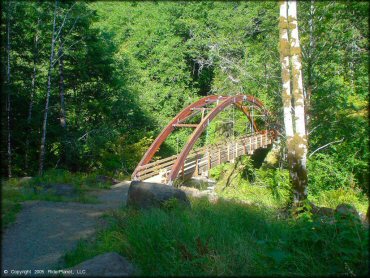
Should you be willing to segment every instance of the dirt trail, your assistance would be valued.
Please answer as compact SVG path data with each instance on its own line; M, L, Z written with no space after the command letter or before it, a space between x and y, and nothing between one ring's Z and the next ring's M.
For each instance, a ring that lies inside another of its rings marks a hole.
M100 203L96 204L87 204L67 202L32 201L23 203L23 209L18 215L15 223L5 230L2 236L2 275L6 269L10 275L11 270L32 270L30 271L54 269L63 261L61 260L65 252L74 248L79 239L88 238L94 234L100 222L99 217L105 212L111 209L116 209L125 204L129 186L129 182L123 182L114 186L108 190L103 190L93 194L97 196Z

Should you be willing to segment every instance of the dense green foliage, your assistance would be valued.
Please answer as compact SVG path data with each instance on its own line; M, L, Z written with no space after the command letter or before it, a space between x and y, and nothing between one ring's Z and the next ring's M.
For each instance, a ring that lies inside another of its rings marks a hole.
M91 170L107 166L108 170L121 168L121 163L111 166L114 162L116 154L109 151L111 145L130 130L129 142L136 142L135 132L145 120L125 84L128 76L115 73L114 58L115 48L111 41L111 35L100 31L92 26L92 22L96 21L96 12L82 2L61 2L57 11L56 29L63 27L63 41L56 41L56 53L63 44L64 52L64 85L67 128L63 130L59 124L60 112L58 59L53 60L55 64L52 74L52 82L47 139L46 168L55 167L67 168L73 171L80 170ZM4 88L11 92L11 121L13 164L14 175L33 175L36 171L41 137L42 119L44 111L47 86L47 68L49 62L54 2L11 2L9 12L5 15L10 18L11 33L10 38L11 49L10 53L11 83ZM32 74L36 55L36 75L31 123L27 122L32 90ZM5 108L2 120L3 142L6 142L7 131ZM2 169L6 169L6 143L2 147ZM65 161L60 161L63 146L65 146L67 154ZM26 168L25 155L29 151L29 168ZM6 47L7 42L3 35L2 48ZM35 36L39 37L37 49L35 49ZM2 23L2 32L5 31L5 22ZM6 94L2 94L4 107ZM26 144L26 139L30 140L28 150Z
M354 219L342 220L337 214L335 225L330 223L330 219L314 217L304 213L299 219L286 219L274 210L242 205L231 202L220 202L212 204L205 200L193 200L191 210L176 206L173 202L166 210L156 209L144 211L122 210L110 216L111 228L99 233L95 242L81 241L76 250L65 255L67 266L72 266L95 255L109 251L115 251L129 258L141 271L144 276L196 276L203 275L214 276L218 275L225 276L273 276L282 275L286 276L361 275L366 275L368 268L368 230Z
M281 83L278 44L278 4L273 2L128 2L63 2L57 4L56 30L62 27L63 37L56 40L56 54L63 44L64 84L67 129L60 127L59 71L57 58L53 70L47 139L46 168L57 167L77 171L99 170L104 172L129 174L151 141L161 129L182 107L207 94L233 95L239 92L254 95L263 100L278 122L282 124ZM314 2L298 3L298 17L303 55L304 82L307 106L310 152L329 143L335 142L313 154L315 165L308 166L313 169L320 164L326 164L342 183L350 176L351 183L367 192L368 175L367 166L369 157L367 113L368 97L368 5L364 2ZM47 73L50 50L54 3L11 1L3 1L1 33L6 34L8 17L10 25L10 83L3 86L2 105L5 109L7 94L11 93L10 129L11 133L12 165L14 175L33 175L37 171L47 83ZM214 143L230 136L244 134L248 129L242 114L231 109L218 117L198 143ZM181 149L190 131L181 130L170 137L160 151L159 156L172 154ZM6 109L2 110L2 176L6 175L7 132ZM32 91L34 95L31 122L27 121ZM6 81L7 55L2 55L3 75ZM7 54L7 36L2 36L2 53ZM341 187L323 178L324 187ZM316 176L312 191L321 189ZM32 77L34 64L37 73L33 90ZM35 37L39 38L36 46Z
M96 175L104 173L121 178L130 175L145 151L164 126L183 108L203 96L246 94L255 96L264 102L279 127L283 126L281 91L281 67L279 59L279 5L273 1L197 1L145 1L101 2L69 1L25 1L3 0L1 4L1 72L3 78L1 100L1 131L2 222L6 225L13 221L24 200L78 201L91 202L83 193L107 186L97 182ZM144 275L287 275L365 275L368 270L368 228L354 219L322 217L306 212L295 219L281 212L291 192L284 148L280 149L282 154L273 164L257 167L250 158L242 157L233 164L226 163L212 169L212 176L217 180L216 193L226 199L213 204L203 200L192 200L192 210L184 209L175 202L168 202L164 208L141 211L125 209L114 212L108 218L112 225L99 233L95 241L83 242L66 256L67 267L107 251L118 251L136 264ZM308 156L309 200L320 206L333 208L342 203L350 203L363 215L368 208L369 156L368 91L369 87L368 44L369 3L357 1L299 1L298 6L299 37L302 48L304 88L309 148ZM230 107L215 119L198 141L196 146L219 143L252 131L250 125L238 110ZM170 136L156 155L161 158L181 151L191 130L180 129ZM72 183L80 193L73 200L37 192L44 184ZM38 177L42 131L46 131L45 173ZM52 62L49 106L47 110L48 74L53 38L55 37L55 56ZM8 151L11 151L11 168L13 177L5 181L8 174ZM49 119L44 130L43 121L46 110ZM66 126L61 125L65 108ZM23 176L34 176L31 180L19 179ZM57 22L53 36L53 17ZM279 139L284 146L284 135ZM257 122L263 127L263 120Z
M289 174L287 170L274 167L265 162L260 168L253 167L253 160L249 157L241 156L235 164L225 163L211 169L211 176L217 181L216 190L217 194L224 198L249 203L261 207L267 207L279 209L285 208L289 202L290 192ZM363 215L367 214L368 200L363 192L355 185L351 179L352 175L345 172L340 172L329 163L323 164L321 158L310 160L309 177L309 194L308 199L318 206L335 209L339 205L344 203L351 204Z

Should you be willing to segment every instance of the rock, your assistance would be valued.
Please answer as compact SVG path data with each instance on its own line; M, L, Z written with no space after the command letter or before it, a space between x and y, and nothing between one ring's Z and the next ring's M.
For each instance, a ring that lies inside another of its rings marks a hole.
M198 197L203 197L207 196L207 193L204 192L192 187L185 186L181 186L180 189L185 192L186 195L191 197L200 198Z
M120 181L111 177L106 176L102 175L98 175L96 178L96 181L102 183L109 183L113 185L120 183Z
M312 203L310 203L312 208L312 213L315 214L322 216L327 216L331 217L334 216L334 209L329 208L325 207L321 207L317 206Z
M115 252L105 253L106 254L99 255L91 259L81 263L66 270L72 270L73 274L70 276L82 276L89 277L93 276L98 277L111 277L132 276L136 271L135 267L122 256Z
M218 195L214 193L212 193L208 195L208 198L211 203L217 203L219 199Z
M128 192L127 201L127 206L135 207L140 208L161 207L164 203L170 199L174 198L178 200L183 204L190 207L190 203L185 193L181 190L165 184L154 183L137 181L132 181L129 188Z
M45 185L43 189L42 188L41 193L49 193L54 194L59 196L72 197L76 195L77 195L77 191L73 185L67 184L54 184L50 185Z
M186 195L195 198L200 198L207 197L210 202L215 203L217 202L219 198L216 193L215 193L211 190L207 190L201 191L195 188L185 186L181 186L180 189L185 192Z
M366 224L368 222L367 217L366 215L361 212L359 212L359 216L362 222L362 223Z
M346 219L353 218L359 220L361 220L360 216L356 209L352 206L348 204L339 204L335 210L335 213L341 217L342 219Z
M253 205L253 202L246 200L242 200L238 201L238 202L244 205L248 205L249 206Z

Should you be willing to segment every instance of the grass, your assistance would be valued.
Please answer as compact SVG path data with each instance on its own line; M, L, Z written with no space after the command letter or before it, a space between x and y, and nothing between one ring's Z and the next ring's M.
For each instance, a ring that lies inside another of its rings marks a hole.
M2 182L2 228L5 228L15 221L16 215L21 209L21 203L25 201L34 200L41 200L58 202L62 201L69 202L96 203L97 199L94 197L86 195L86 193L93 190L106 189L110 187L110 184L97 181L97 174L77 173L73 173L63 170L49 170L42 176L37 176L29 179L21 178L13 178ZM59 196L51 193L42 193L41 189L47 184L68 184L73 185L76 190L76 196L70 197Z
M81 241L75 250L65 255L66 267L72 266L101 253L115 251L126 257L138 267L142 276L203 276L216 275L227 276L246 275L251 276L300 275L304 276L331 275L365 275L368 270L368 229L352 219L343 220L339 217L334 224L322 218L306 214L297 219L282 218L275 209L238 204L231 201L222 201L212 204L204 199L191 199L192 209L186 209L173 204L166 209L155 209L140 211L129 209L122 209L113 213L110 217L111 228L100 232L94 242Z
M211 176L217 180L216 191L221 198L214 204L205 199L191 199L192 209L181 208L174 202L170 202L161 209L142 210L124 209L113 212L110 216L110 228L99 232L95 241L81 241L76 249L64 255L67 268L105 252L115 251L126 257L138 267L140 275L151 276L294 276L368 275L368 228L357 219L349 217L343 218L337 213L334 218L316 215L308 211L294 218L280 211L285 207L289 197L289 173L285 170L266 168L254 169L246 157L234 164L224 164L212 169ZM342 203L348 203L355 206L357 210L364 213L367 208L367 200L362 193L350 188L345 189L321 190L319 195L308 196L316 205L333 208ZM248 205L239 201L247 201Z

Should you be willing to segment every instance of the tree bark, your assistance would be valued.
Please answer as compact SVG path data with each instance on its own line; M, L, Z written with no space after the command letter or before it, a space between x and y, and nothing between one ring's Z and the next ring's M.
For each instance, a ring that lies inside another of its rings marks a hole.
M351 88L351 94L354 95L355 93L355 71L354 52L356 39L355 38L355 28L352 24L352 41L350 46L349 63L349 73ZM355 18L355 14L353 10L352 14L352 18Z
M282 70L281 69L282 81L282 95L284 116L284 120L285 134L287 138L287 142L293 138L294 130L293 132L292 109L292 101L290 81L290 64L289 60L290 50L289 39L288 34L287 1L280 1L280 9L279 32L280 40L279 44L280 52L280 59Z
M63 129L66 129L66 116L65 109L64 90L64 60L63 55L64 55L63 51L62 36L62 31L60 34L60 46L58 58L59 58L59 77L60 77L59 81L59 85L60 105L60 124Z
M7 144L8 172L8 178L12 178L12 158L11 137L11 87L10 54L11 49L10 40L10 30L11 32L10 25L10 1L8 1L7 10L7 27L6 25L7 31L7 47L6 45L7 53L7 68L6 73L7 79L7 100L6 104L7 118Z
M281 65L282 87L283 114L284 118L284 124L286 140L286 145L289 146L294 134L293 126L292 107L292 101L290 79L290 61L289 57L290 53L290 48L289 41L288 30L287 7L288 9L287 1L280 1L280 7L279 30L279 41L280 61ZM288 162L289 172L292 173L292 167L291 157L287 155Z
M63 163L66 163L67 154L66 143L66 114L65 109L64 88L64 59L63 54L64 56L63 50L64 52L63 45L63 32L61 29L60 33L59 40L60 47L58 52L59 72L59 84L60 106L60 124L63 130L62 132L61 145L60 161Z
M307 140L308 138L309 132L308 128L310 127L310 102L312 93L313 79L313 57L315 45L314 30L314 15L315 11L314 4L314 0L311 0L310 5L309 31L309 47L307 63L308 68L307 83L307 87L305 97L305 104L306 126L306 130Z
M307 170L306 166L307 146L307 140L305 124L305 109L303 89L302 66L301 57L301 50L298 32L297 11L297 5L296 1L289 1L288 14L288 21L290 32L290 48L292 67L292 74L294 114L295 130L294 136L288 145L288 156L291 156L292 166L292 174L291 174L293 186L293 200L295 204L299 203L307 198Z
M33 105L34 97L36 89L37 66L38 60L38 45L39 35L40 17L38 17L34 42L33 64L33 70L31 84L31 90L30 101L27 120L28 130L29 131L27 135L26 143L25 160L25 169L27 170L29 167L29 137L32 130L31 124L32 116Z
M58 4L58 0L55 1L55 6L53 22L52 40L51 45L50 62L48 72L48 76L47 91L45 107L43 123L42 131L42 135L40 147L39 171L39 175L43 174L44 161L45 155L45 147L47 128L47 124L49 105L49 101L51 89L51 77L53 64L54 56L55 38L56 16L57 8Z

